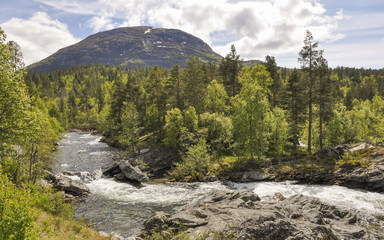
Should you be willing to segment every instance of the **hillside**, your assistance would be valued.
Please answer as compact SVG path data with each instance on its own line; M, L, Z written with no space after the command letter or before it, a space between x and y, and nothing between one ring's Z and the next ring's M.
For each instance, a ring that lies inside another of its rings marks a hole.
M54 54L39 62L33 64L28 67L28 71L44 72L48 72L73 66L85 64L100 63L131 67L140 66L152 66L157 65L163 67L170 67L178 63L183 68L190 54L200 57L203 61L217 61L222 57L213 51L209 46L200 39L182 31L174 29L153 28L143 26L141 27L125 27L102 32L92 35L81 41L75 44L59 50Z

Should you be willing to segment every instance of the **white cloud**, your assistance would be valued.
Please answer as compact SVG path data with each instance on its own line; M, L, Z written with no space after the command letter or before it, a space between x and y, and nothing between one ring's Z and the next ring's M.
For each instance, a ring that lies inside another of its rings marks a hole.
M344 35L335 33L339 22L344 18L342 10L334 16L326 15L326 10L319 0L239 0L235 1L227 0L165 0L161 1L155 0L99 0L90 4L83 3L73 0L37 0L40 2L64 11L72 13L79 13L93 15L87 24L96 32L119 26L126 26L149 25L157 27L174 28L180 29L199 37L212 46L214 50L223 55L229 52L231 44L235 44L239 54L246 59L256 58L261 59L267 54L274 55L292 53L297 53L301 46L307 29L311 30L316 40L328 42L335 41L344 37ZM223 40L218 44L212 40L217 40L216 32L220 32L224 35L237 37L223 46Z
M75 38L68 30L67 25L49 17L47 13L43 12L37 12L29 19L13 18L1 25L7 35L7 41L16 41L21 47L23 53L25 65L28 65L44 58L52 54L59 49L75 43L80 40Z

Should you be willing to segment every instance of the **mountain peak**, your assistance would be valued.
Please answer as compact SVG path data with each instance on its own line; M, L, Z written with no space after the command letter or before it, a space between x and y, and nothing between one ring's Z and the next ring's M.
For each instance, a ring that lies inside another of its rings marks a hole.
M148 67L156 65L163 67L170 67L178 63L181 67L185 66L186 61L191 54L199 57L205 61L212 61L216 62L222 57L216 53L202 40L188 33L175 29L156 28L145 26L139 26L137 27L124 27L101 32L94 34L75 44L61 49L52 55L41 61L29 66L27 71L46 72L50 72L55 70L83 64L95 64L100 63L131 67L140 66Z

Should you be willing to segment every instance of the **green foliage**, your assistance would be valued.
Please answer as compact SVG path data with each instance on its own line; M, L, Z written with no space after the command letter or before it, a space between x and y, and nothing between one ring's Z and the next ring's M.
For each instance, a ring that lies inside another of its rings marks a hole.
M182 161L176 164L176 166L171 173L171 177L177 180L180 180L190 176L192 180L199 180L208 173L208 168L210 161L211 157L208 151L206 143L204 139L200 139L200 141L195 145L191 145L188 149L186 153L182 157Z
M206 111L213 113L217 112L218 113L225 113L227 110L227 104L228 96L224 86L216 81L217 80L213 80L207 87L207 95L206 99L205 106Z
M266 69L270 74L271 79L272 77L273 82L270 87L271 94L270 95L270 99L271 105L272 107L279 106L280 104L281 95L283 88L284 85L277 66L275 58L273 56L269 56L267 55L265 59L265 63Z
M175 108L168 111L167 110L167 115L165 116L166 122L167 127L165 135L164 144L169 147L177 148L179 145L179 138L182 132L182 129L184 125L184 122L182 113L179 108Z
M306 108L305 99L306 99L304 90L305 90L304 82L302 81L301 76L298 70L294 69L290 74L287 81L286 91L285 108L288 112L289 132L289 141L293 144L295 151L300 141L300 132L304 122L305 122L305 114Z
M136 143L142 146L154 144L156 148L163 144L185 154L191 145L197 145L200 138L205 139L210 153L216 156L231 154L246 160L253 157L259 160L264 156L277 157L282 154L298 154L301 150L298 143L311 141L311 148L317 149L345 142L366 141L376 144L383 144L384 140L383 100L384 92L384 70L342 68L329 69L327 63L313 38L309 31L299 56L302 70L280 69L273 56L267 56L264 65L255 66L251 69L242 67L242 62L233 45L230 52L217 66L211 62L203 62L197 57L190 57L184 69L176 65L170 69L157 67L128 69L124 67L96 65L74 67L49 73L29 73L25 78L33 101L27 97L26 102L19 99L21 104L25 103L25 111L16 111L14 117L20 120L17 124L27 125L34 122L34 116L45 119L51 123L53 129L59 129L58 123L66 129L81 126L96 129L104 133L108 142L120 146L134 150ZM43 149L49 150L52 140L42 141L44 135L34 134L26 137L25 132L12 128L13 134L7 134L10 143L3 144L3 171L19 182L28 180L35 181L28 175L36 175L49 157L38 156ZM28 155L34 148L29 142L33 137L40 146L36 154L40 160L29 161ZM34 163L32 174L27 171L30 162ZM13 66L6 72L12 74ZM274 108L277 106L285 110Z
M118 140L121 145L125 147L132 147L132 151L135 151L134 147L136 142L137 142L138 136L138 123L139 125L138 113L134 104L130 102L131 103L124 102L123 104L121 116L121 131L118 137Z
M341 160L337 161L336 166L340 168L345 168L351 170L361 167L365 168L369 167L371 163L370 161L372 153L372 150L368 148L364 148L351 153L345 154Z
M25 73L19 60L15 58L11 49L4 43L5 39L5 35L0 28L0 60L1 64L0 73L0 172L7 174L13 182L19 185L26 182L35 182L40 175L42 167L49 166L52 158L52 152L55 144L59 139L61 129L56 120L48 115L48 110L46 106L38 96L33 99L30 97L23 79Z
M234 146L236 155L246 154L250 154L252 158L256 155L259 158L266 153L268 146L267 135L268 137L267 126L265 119L266 115L269 110L269 104L267 96L269 90L268 88L272 82L271 78L263 65L257 65L252 69L244 69L240 76L240 81L242 87L238 96L232 100L233 108L233 113L234 131L238 133L235 136L235 141L238 143Z
M33 227L33 222L36 215L32 208L33 202L30 193L27 189L18 188L11 182L7 179L5 175L0 174L0 240L11 240L38 239L38 235L36 231Z
M243 63L240 59L240 57L237 53L234 44L233 46L232 44L230 53L226 55L226 57L222 59L219 65L219 71L221 76L223 80L223 82L230 96L232 97L238 94L240 88L239 79L239 75L241 71Z
M269 145L268 148L268 152L274 156L281 156L284 152L287 144L288 134L289 129L288 128L288 124L286 120L285 111L278 107L274 107L273 110L267 113L266 120L267 123L269 128L268 131L270 134L268 140Z
M198 115L197 115L194 107L192 106L189 107L183 111L184 125L189 132L193 132L197 131L198 127Z
M183 85L183 94L186 107L190 107L191 106L195 108L197 113L202 113L204 106L204 100L206 96L206 91L201 90L206 88L207 83L205 74L203 70L203 65L200 59L194 56L190 56L188 60L185 68L182 75Z
M25 135L24 131L29 120L28 110L29 111L31 107L30 102L31 102L25 85L23 79L25 73L23 69L14 72L14 64L12 58L12 50L5 42L6 35L0 27L0 103L0 149L8 148L10 144L18 143Z
M223 115L219 113L209 113L207 112L200 115L200 126L208 133L206 138L207 142L211 147L214 152L224 153L230 149L233 133L233 126L232 119Z
M304 45L299 54L299 59L298 59L302 66L303 71L307 74L308 78L308 132L307 130L308 135L307 140L308 138L308 151L310 152L312 148L312 129L313 115L312 110L313 98L313 94L316 78L317 68L320 64L319 63L322 58L322 51L317 49L318 47L318 43L313 41L313 36L311 32L307 30L306 36L304 40Z

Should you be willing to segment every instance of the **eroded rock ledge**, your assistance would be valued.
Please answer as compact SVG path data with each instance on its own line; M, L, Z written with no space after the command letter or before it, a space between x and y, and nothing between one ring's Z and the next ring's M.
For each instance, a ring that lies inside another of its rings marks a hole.
M275 194L275 202L262 202L256 194L248 191L237 191L231 192L219 191L196 201L172 216L158 211L145 222L145 229L140 237L157 232L167 237L171 233L184 231L191 239L272 239L276 240L285 239L384 239L384 233L379 230L368 227L369 223L363 221L352 212L322 203L318 199L301 195L295 195L286 199L279 194Z

